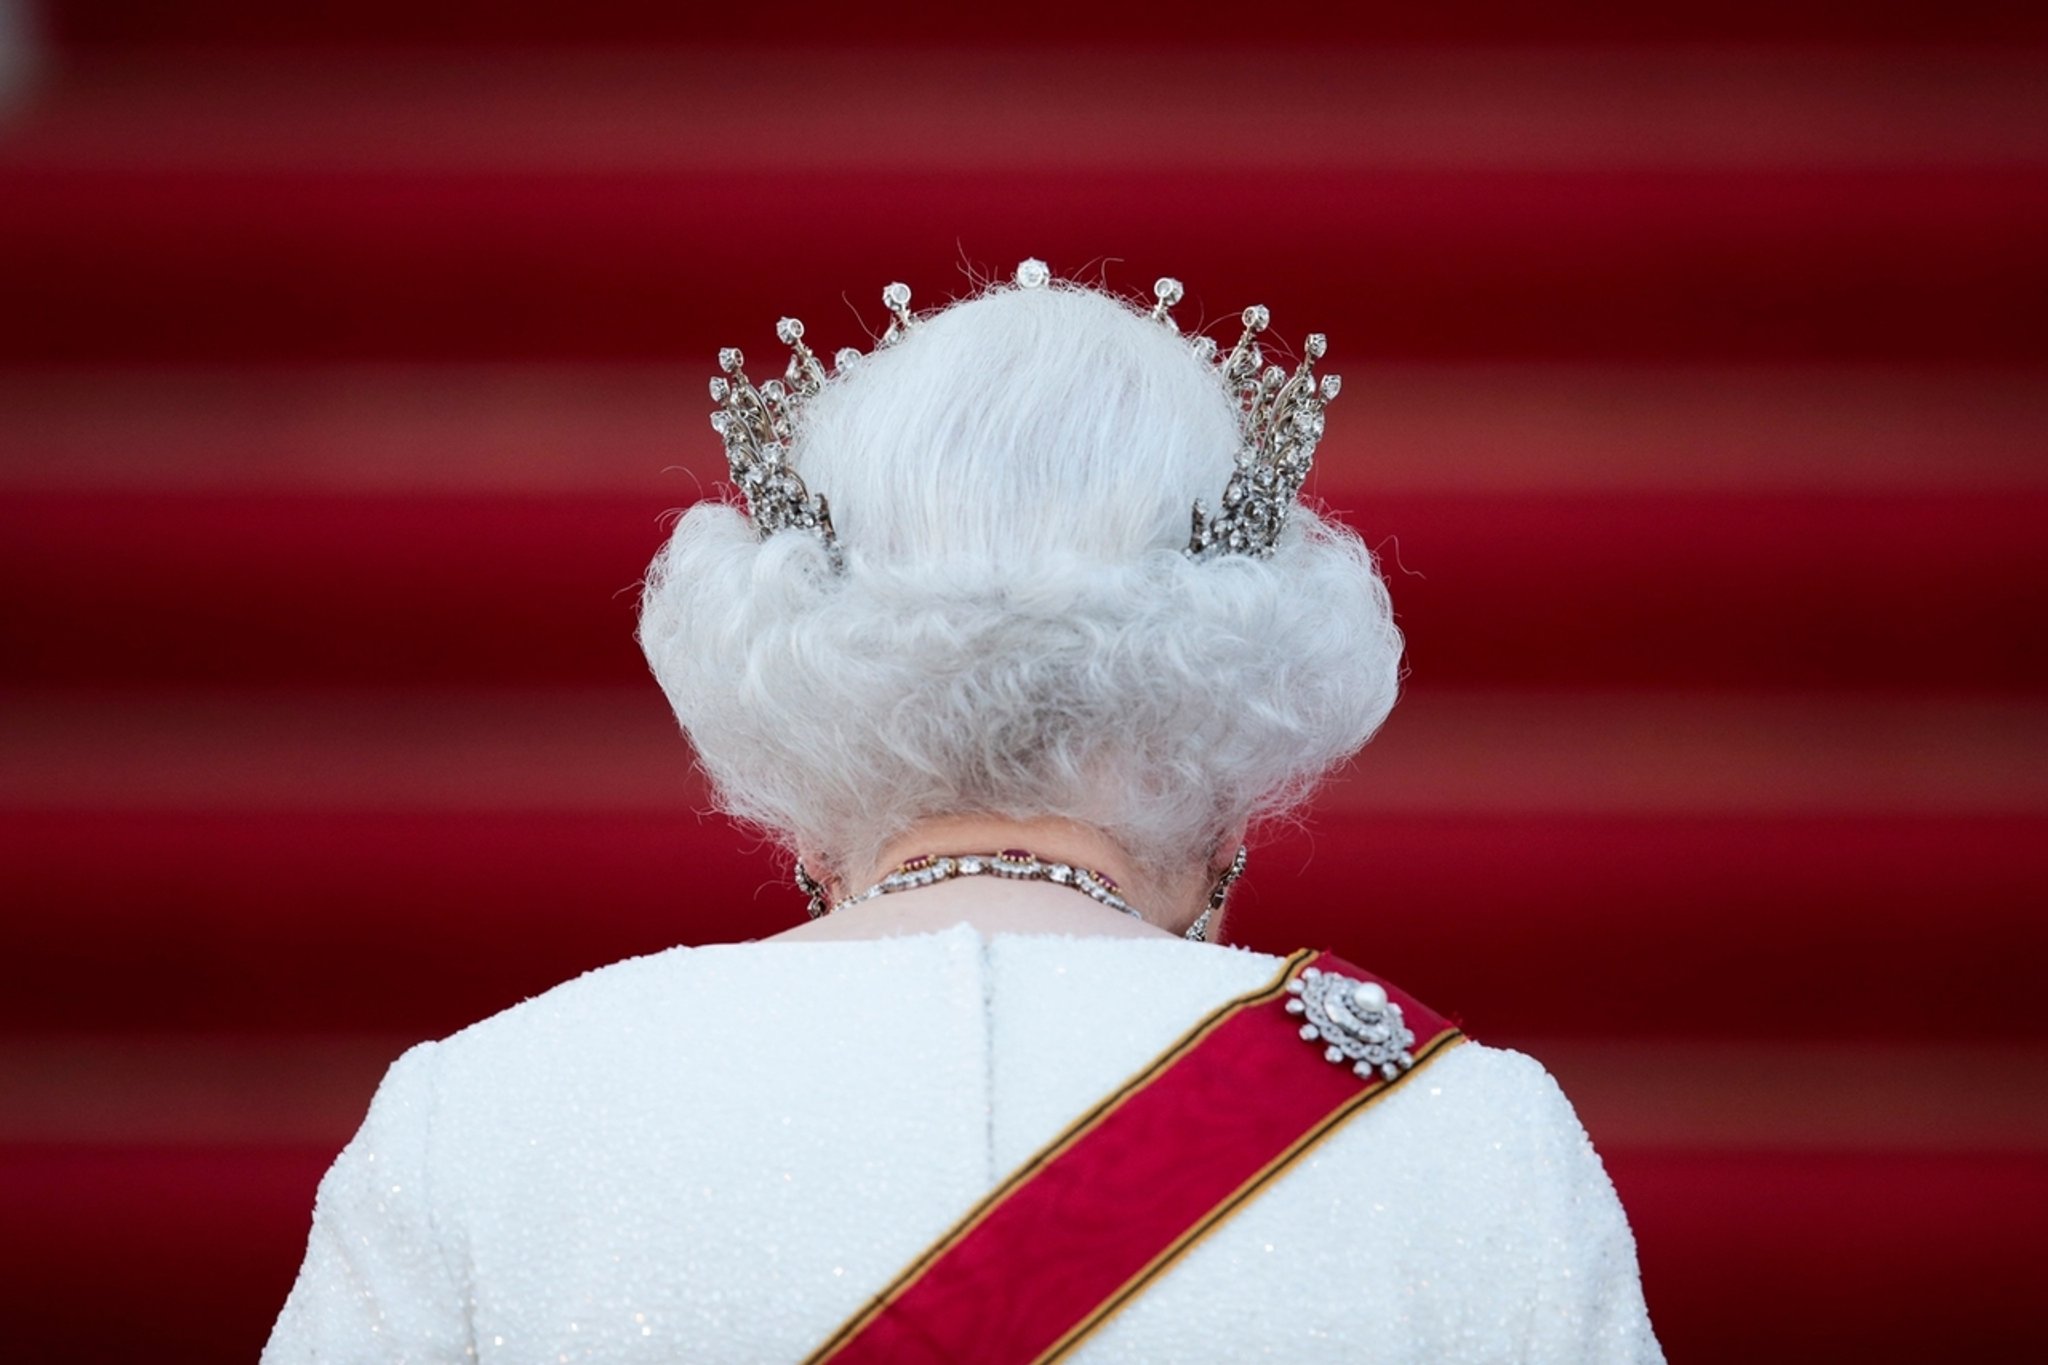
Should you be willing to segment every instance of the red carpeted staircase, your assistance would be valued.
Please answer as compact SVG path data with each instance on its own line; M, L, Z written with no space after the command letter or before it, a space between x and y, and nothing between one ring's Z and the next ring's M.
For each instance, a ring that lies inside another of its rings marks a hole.
M1177 273L1197 318L1267 302L1282 336L1327 329L1346 387L1312 489L1379 547L1412 649L1406 697L1364 761L1258 852L1231 929L1259 948L1328 944L1551 1065L1578 1103L1636 1222L1652 1313L1675 1360L2029 1359L2046 1345L2028 1282L2048 1200L2048 1023L2033 1012L2048 924L2048 20L1991 4L1353 7L1273 27L1090 5L917 16L811 3L716 16L642 0L526 4L51 1L40 73L0 109L0 1274L12 1360L207 1362L252 1358L297 1266L314 1184L395 1053L622 955L774 931L801 914L777 858L714 818L630 638L635 586L668 521L720 475L702 387L720 344L772 351L774 317L801 314L824 349L864 342L892 278L934 302L1029 255L1136 290Z

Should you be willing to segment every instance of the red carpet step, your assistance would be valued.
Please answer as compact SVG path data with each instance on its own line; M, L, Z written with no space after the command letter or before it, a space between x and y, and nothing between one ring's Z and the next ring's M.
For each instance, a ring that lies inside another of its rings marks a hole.
M1029 47L1067 47L1082 41L1156 47L1167 41L1239 46L1250 40L1351 44L1594 41L1823 43L2048 42L2048 22L2029 9L1989 0L1965 0L1936 9L1906 0L1871 0L1849 7L1826 0L1683 0L1649 8L1619 0L1583 0L1565 5L1483 0L1450 8L1333 8L1316 16L1313 26L1275 25L1252 34L1195 8L1165 19L1156 6L1095 0L1041 0L1027 24L1004 12L915 3L860 12L825 0L786 0L772 11L736 10L709 25L702 14L655 0L588 0L571 7L517 0L483 6L463 0L372 0L279 7L256 0L183 0L176 6L137 5L120 0L47 0L53 35L72 48L127 48L196 43L345 49L357 45L448 46L463 50L507 44L786 42L795 34L812 41L897 46L968 40Z
M1498 363L1434 365L1352 359L1310 486L1363 512L1391 493L1785 493L2040 492L2048 487L2048 373L2023 367L1798 366ZM640 494L675 499L725 481L724 457L707 421L710 356L647 365L421 365L58 368L0 373L0 487L15 492L153 493L157 491ZM752 342L767 333L753 324L729 339Z
M2012 1325L2033 1322L2030 1266L2038 1210L2048 1202L2048 1170L2037 1153L1752 1152L1610 1149L1605 1155L1638 1237L1653 1321L1667 1341L1690 1343L1700 1359L1800 1365L1819 1357L1907 1365L1931 1359L2027 1359ZM0 1221L14 1234L0 1244L0 1272L10 1287L12 1349L23 1359L127 1365L146 1342L148 1358L164 1365L253 1359L288 1288L303 1242L315 1185L332 1152L305 1148L0 1146ZM1930 1266L1941 1266L1942 1293L1928 1292Z
M2011 1008L2031 994L2048 935L2039 907L2048 879L2048 820L2041 816L1385 814L1330 818L1261 849L1231 933L1266 948L1327 944L1460 1015L1480 1038L1561 1033L1761 1037L1780 1027L1786 1002L1800 1001L1801 1029L1822 1037L1896 1039L1900 993L1931 1004L1910 1025L1914 1038L2048 1038L2042 1016ZM0 956L23 968L0 1004L0 1028L20 1032L137 1028L446 1033L597 965L676 944L756 938L799 922L802 908L780 861L739 831L680 812L388 810L79 811L6 811L0 848L25 911L0 920Z
M848 312L896 275L935 301L960 288L964 262L999 275L1028 253L1071 273L1188 274L1191 318L1228 318L1253 301L1345 338L1347 353L1393 357L2043 360L2048 271L2034 247L2048 218L2040 54L1965 47L1761 53L1734 48L1352 48L1320 29L1304 46L1239 50L1239 25L1158 46L1146 58L1076 50L1049 64L1031 48L906 50L893 80L876 82L871 52L816 46L760 65L701 51L465 61L193 51L87 58L0 136L0 354L17 362L165 359L657 357L707 353L760 311L763 280L832 347L864 338ZM162 25L102 21L111 42L234 30L256 14L240 5ZM780 73L771 98L749 81Z
M2048 654L2017 624L2048 612L2048 493L1379 495L1318 485L1381 553L1417 677L1434 685L1742 686L2033 690L2048 685ZM632 682L645 674L631 635L636 585L663 536L663 512L689 496L677 497L16 493L0 506L0 612L10 635L0 685L86 684L547 685Z
M865 341L842 299L861 309L892 276L909 280L934 302L958 290L961 255L997 273L1029 254L1074 271L1107 254L1132 261L1139 285L1182 262L1229 261L1197 280L1191 316L1230 317L1249 300L1269 303L1286 336L1317 329L1347 337L1347 353L1401 358L1570 357L2048 361L2048 268L2036 246L2048 228L2048 171L2036 169L1713 169L1560 172L1380 170L1331 177L1251 170L1194 178L1141 170L634 174L388 173L372 169L251 172L76 170L0 170L0 359L16 363L169 360L706 356L761 319L765 283L782 309L816 320L829 347Z

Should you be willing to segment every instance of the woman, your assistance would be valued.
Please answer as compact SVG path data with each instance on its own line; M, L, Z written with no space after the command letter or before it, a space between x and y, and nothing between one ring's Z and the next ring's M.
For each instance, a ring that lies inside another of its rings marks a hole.
M1260 308L1228 352L1177 331L1171 280L1148 311L1057 282L1034 260L1008 285L921 319L892 285L890 329L871 356L841 351L829 377L792 319L777 329L792 353L784 379L756 385L732 351L712 392L742 505L693 507L652 569L642 608L641 643L726 809L789 845L814 918L762 942L675 950L603 969L399 1060L322 1187L304 1268L272 1336L267 1361L976 1360L1229 1361L1310 1350L1358 1361L1640 1361L1657 1359L1623 1212L1567 1101L1536 1062L1467 1042L1423 1004L1333 958L1213 947L1248 828L1288 810L1374 732L1395 699L1400 645L1383 585L1359 540L1295 502L1335 381L1314 376L1318 336L1292 371L1264 364Z

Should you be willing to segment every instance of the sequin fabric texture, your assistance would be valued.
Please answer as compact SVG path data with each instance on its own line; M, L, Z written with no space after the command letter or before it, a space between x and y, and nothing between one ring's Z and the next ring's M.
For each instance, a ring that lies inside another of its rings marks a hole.
M412 1049L391 1067L360 1130L322 1182L305 1260L264 1355L264 1362L782 1362L799 1360L1008 1171L1217 1004L1270 981L1279 959L1235 949L1162 940L981 935L965 924L939 933L875 941L741 944L675 950L596 971L445 1040ZM1468 1042L1350 1121L1185 1258L1069 1358L1087 1363L1300 1360L1304 1351L1362 1362L1640 1362L1662 1360L1644 1306L1632 1236L1612 1187L1564 1095L1535 1061Z

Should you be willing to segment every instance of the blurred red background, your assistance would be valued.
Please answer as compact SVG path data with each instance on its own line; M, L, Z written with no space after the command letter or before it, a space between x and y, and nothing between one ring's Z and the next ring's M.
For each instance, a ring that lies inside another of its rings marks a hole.
M177 1362L252 1359L296 1269L315 1183L395 1053L621 955L773 932L802 913L774 856L711 816L630 638L634 586L666 523L720 474L702 387L721 343L771 351L777 314L803 315L822 350L863 341L892 278L930 304L1027 255L1134 290L1180 275L1195 319L1267 302L1283 336L1327 329L1347 384L1312 488L1381 549L1412 650L1408 692L1382 737L1299 829L1258 851L1231 932L1261 949L1326 943L1550 1064L1578 1103L1636 1223L1651 1312L1675 1360L2038 1359L2033 1279L2048 1200L2048 1027L2036 1011L2048 899L2048 549L2048 10L1974 3L1365 6L1229 15L1059 3L978 12L796 3L736 12L626 0L574 4L54 0L0 13L0 383L0 1295L12 1359Z

